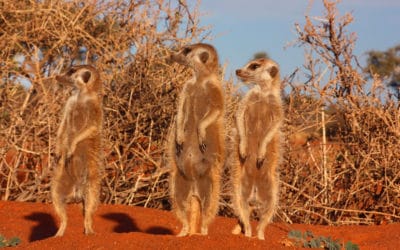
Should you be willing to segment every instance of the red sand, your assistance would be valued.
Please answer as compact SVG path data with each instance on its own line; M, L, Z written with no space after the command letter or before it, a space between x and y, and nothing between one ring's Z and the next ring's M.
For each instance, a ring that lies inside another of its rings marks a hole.
M344 226L336 227L305 225L292 225L280 223L273 223L266 228L266 241L261 241L255 238L247 238L243 236L237 236L230 233L236 221L235 219L219 217L211 224L208 237L198 235L180 238L173 236L179 232L180 225L171 212L147 208L118 205L101 205L95 214L94 225L95 235L87 236L83 235L83 217L79 205L68 205L69 221L65 235L54 239L52 235L56 232L58 223L51 204L0 201L0 234L8 239L15 236L19 237L22 241L17 248L32 249L55 249L59 250L70 249L200 249L204 250L219 249L294 249L288 246L290 242L287 238L287 234L291 229L302 230L311 230L315 235L330 236L335 239L340 239L344 242L351 241L356 244L362 249L400 249L400 224L393 224L377 226Z

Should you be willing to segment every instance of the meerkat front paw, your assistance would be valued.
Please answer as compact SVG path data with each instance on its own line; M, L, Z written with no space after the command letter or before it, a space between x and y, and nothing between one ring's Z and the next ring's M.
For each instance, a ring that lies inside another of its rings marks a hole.
M245 146L244 147L242 142L239 146L239 159L241 164L245 164L243 163L245 162L247 158L247 152L246 154L247 149L246 151Z
M184 142L180 143L177 141L175 141L176 155L179 157L181 153L183 150L183 143Z
M239 153L239 159L241 164L243 165L245 162L247 158L247 155L243 155Z
M71 145L69 150L67 150L66 157L67 158L73 157L72 156L74 153L76 149L76 145L77 147L76 143L73 142Z
M198 129L198 134L199 148L202 153L204 153L207 147L207 145L205 143L205 130L201 129Z
M69 155L68 157L68 154L64 161L65 166L69 166L67 165L71 164L72 160L72 155Z
M58 164L60 162L61 156L60 154L55 154L54 159L55 163Z
M205 143L203 142L202 141L199 145L199 148L202 153L205 153L207 147Z
M265 160L265 158L257 158L257 164L256 162L257 169L260 169L262 166Z

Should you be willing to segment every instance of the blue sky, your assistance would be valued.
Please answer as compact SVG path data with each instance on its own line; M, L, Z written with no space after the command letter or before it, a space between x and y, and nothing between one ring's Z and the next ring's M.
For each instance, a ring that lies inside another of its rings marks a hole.
M202 25L211 25L213 40L205 41L212 44L217 48L220 58L220 63L227 65L226 79L233 74L234 70L243 66L256 52L263 51L267 52L269 56L280 64L282 76L290 74L304 63L304 49L300 47L286 46L297 38L293 24L298 23L303 24L305 20L305 15L316 16L323 16L325 11L321 0L312 0L311 9L309 0L201 0L200 9L203 15L200 19ZM365 52L372 50L385 50L400 43L400 0L343 0L337 5L341 16L348 12L352 13L354 20L348 27L347 31L357 33L357 39L354 51L363 66L365 63Z

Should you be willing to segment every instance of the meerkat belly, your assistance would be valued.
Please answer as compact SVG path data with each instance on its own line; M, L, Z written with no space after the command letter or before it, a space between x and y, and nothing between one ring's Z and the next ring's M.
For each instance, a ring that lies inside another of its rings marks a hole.
M269 165L274 165L275 161L275 155L279 152L275 145L279 145L275 142L279 139L274 136L271 141L271 142L266 145L267 155L265 161L264 167L260 169L256 167L256 164L259 150L266 135L267 135L273 124L273 118L272 111L269 106L267 100L260 99L256 98L255 101L249 103L247 107L246 120L246 135L248 139L248 157L244 163L242 170L242 179L241 181L245 191L248 192L244 197L250 197L254 200L259 192L260 188L264 188L264 184L270 173L275 167Z
M241 194L246 200L249 205L253 207L257 207L263 203L270 194L270 191L272 187L273 181L278 178L275 174L265 171L261 171L257 173L255 171L247 169L246 173L242 175L241 180Z
M261 144L271 125L271 121L267 104L263 101L258 100L258 101L250 103L248 106L248 111L246 115L246 135L248 139L248 144L249 156L253 158L257 157L257 152Z
M186 176L191 177L202 176L207 173L211 165L215 162L222 151L221 142L222 138L220 134L221 133L219 124L215 122L211 123L206 129L205 137L203 142L206 146L206 150L201 153L200 146L201 142L199 140L199 127L204 118L209 110L208 103L205 103L205 97L200 94L199 93L191 99L189 112L186 121L184 129L185 139L182 155L183 159L181 168L184 170Z
M81 105L77 105L75 111L72 115L71 124L72 131L79 133L82 129L86 128L87 121L88 117L87 110L83 107Z
M78 144L76 149L74 153L71 157L69 167L68 165L67 169L71 176L75 181L76 183L80 183L78 185L86 183L88 170L87 172L89 161L93 158L88 147L89 146L86 142L82 142Z

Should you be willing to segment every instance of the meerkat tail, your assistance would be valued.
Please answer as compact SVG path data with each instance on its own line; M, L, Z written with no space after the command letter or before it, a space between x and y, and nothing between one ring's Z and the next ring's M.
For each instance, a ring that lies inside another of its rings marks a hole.
M196 196L192 195L190 202L190 235L194 234L198 232L198 227L200 223L201 208L199 199Z

